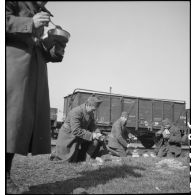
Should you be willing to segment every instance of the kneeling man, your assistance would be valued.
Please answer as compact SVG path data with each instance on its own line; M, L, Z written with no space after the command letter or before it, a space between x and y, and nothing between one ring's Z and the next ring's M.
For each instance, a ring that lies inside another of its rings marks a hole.
M50 159L61 160L65 160L69 162L76 162L88 160L96 158L99 151L102 134L100 132L96 127L94 116L94 112L98 107L102 101L96 97L89 97L87 101L83 104L72 109L68 114L66 118L64 123L61 128L57 140L56 149L56 153L51 155Z
M159 130L156 134L157 141L156 146L156 150L158 157L166 157L164 156L171 157L179 157L181 154L181 133L179 128L171 123L169 120L170 119L166 119L162 121L162 125L161 130Z
M108 141L108 145L107 149L109 150L112 155L120 157L126 157L127 155L127 148L131 147L129 146L131 145L127 142L128 138L128 133L126 128L126 124L128 119L128 113L126 112L122 112L121 117L113 124L112 128L111 133L109 136Z

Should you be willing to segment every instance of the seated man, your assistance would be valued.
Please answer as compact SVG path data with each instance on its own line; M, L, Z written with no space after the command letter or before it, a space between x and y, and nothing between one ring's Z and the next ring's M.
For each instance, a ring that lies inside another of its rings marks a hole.
M167 156L170 157L179 157L181 154L181 146L182 136L179 128L176 126L172 124L169 130L170 132L170 136L168 140L168 151Z
M162 125L160 130L156 132L155 137L156 135L156 145L155 152L158 157L163 157L167 156L168 150L168 141L170 134L169 130L170 128L170 121L167 119L166 119L162 121Z
M181 134L180 130L167 119L166 119L162 121L162 125L161 130L156 133L156 138L157 136L158 141L156 145L157 146L156 148L157 156L162 157L168 156L169 157L179 157L181 153Z
M128 147L130 147L130 144L127 142L128 138L128 133L126 127L126 123L128 119L128 113L126 112L122 112L121 117L113 124L112 128L111 133L109 136L108 140L108 144L107 148L110 152L112 155L121 157L125 157L127 156L127 152L126 152Z
M56 153L54 153L50 156L50 160L64 160L70 162L76 162L88 160L97 156L99 149L102 135L98 129L96 129L95 121L94 116L94 112L98 107L102 101L95 97L89 97L87 101L83 104L72 109L68 114L66 118L64 123L61 128L57 140L56 149Z

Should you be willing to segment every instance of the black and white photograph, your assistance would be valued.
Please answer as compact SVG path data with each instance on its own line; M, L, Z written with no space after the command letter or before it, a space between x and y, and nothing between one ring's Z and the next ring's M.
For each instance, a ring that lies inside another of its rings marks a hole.
M191 1L5 1L5 77L5 106L5 118L5 135L3 141L5 148L2 155L5 155L5 193L10 194L165 194L192 193L191 126L191 35Z

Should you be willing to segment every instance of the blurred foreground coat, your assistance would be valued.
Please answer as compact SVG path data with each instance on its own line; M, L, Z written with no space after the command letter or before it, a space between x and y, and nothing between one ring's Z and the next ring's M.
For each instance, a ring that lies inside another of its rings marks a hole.
M120 118L113 124L111 131L111 133L108 138L108 147L115 149L116 149L117 152L118 150L119 155L126 156L126 151L128 142L127 141L128 137L128 133L127 133L125 125L123 125L123 123Z
M35 2L27 1L29 2L15 1L6 1L6 81L7 119L6 123L7 143L6 152L11 153L16 153L26 155L30 151L33 155L38 154L43 154L50 153L51 148L50 131L50 105L49 101L48 78L47 67L46 62L50 61L51 59L50 53L45 52L39 40L44 30L42 26L39 30L33 29L33 21L32 17L38 12Z
M80 159L78 159L78 154L81 148L81 143L82 145L85 141L86 142L90 143L92 140L92 134L96 129L96 127L93 113L90 114L86 112L85 104L76 107L71 110L68 114L66 118L64 123L61 128L57 139L56 150L56 156L64 160L66 160L72 162L76 162Z

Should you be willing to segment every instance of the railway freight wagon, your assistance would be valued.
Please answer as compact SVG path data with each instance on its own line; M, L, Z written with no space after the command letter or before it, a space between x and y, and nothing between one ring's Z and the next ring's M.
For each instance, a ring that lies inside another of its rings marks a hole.
M155 143L155 132L159 130L163 119L167 118L174 123L180 127L180 129L185 129L186 125L185 101L168 100L162 99L157 99L138 97L131 96L97 91L81 89L75 89L73 93L69 95L64 97L64 108L63 113L65 118L70 110L75 107L85 102L89 96L93 95L98 97L104 100L95 113L95 117L97 124L98 128L102 131L103 134L108 134L111 130L112 125L120 116L123 110L129 112L129 118L127 122L127 127L130 133L137 137L144 147L151 148Z

